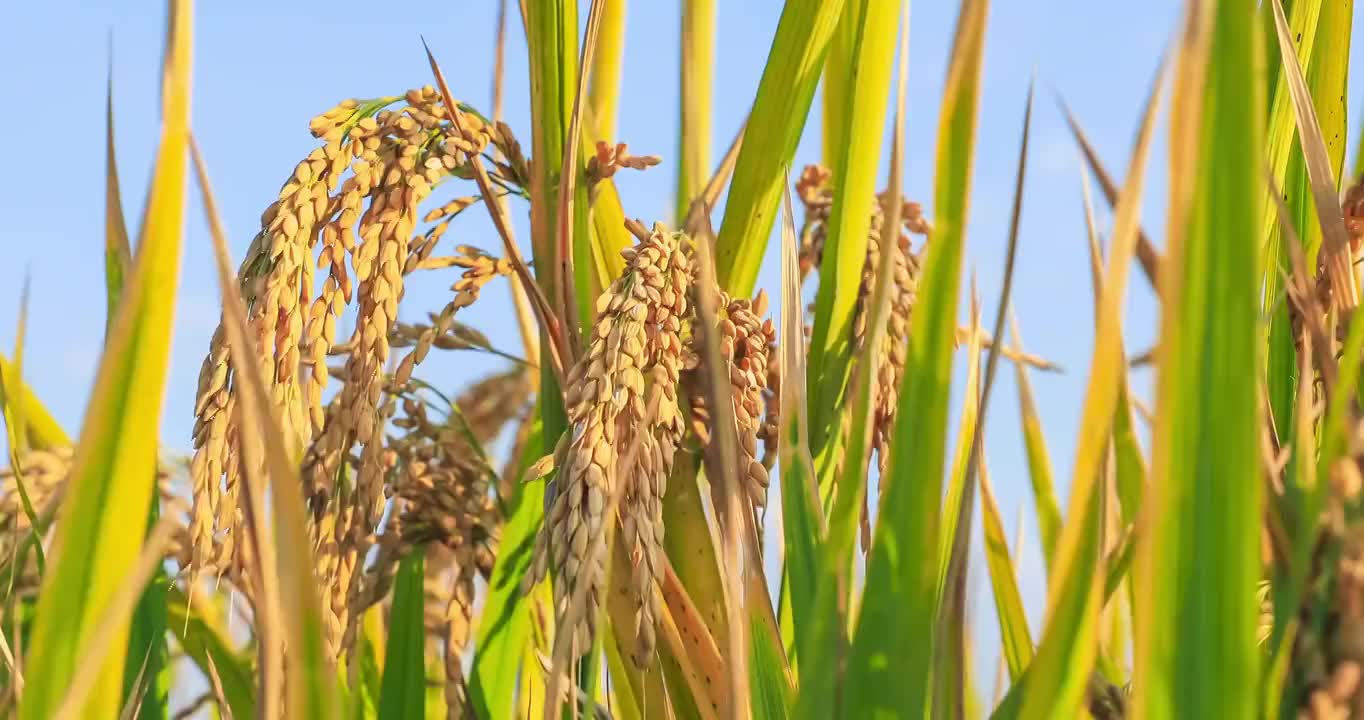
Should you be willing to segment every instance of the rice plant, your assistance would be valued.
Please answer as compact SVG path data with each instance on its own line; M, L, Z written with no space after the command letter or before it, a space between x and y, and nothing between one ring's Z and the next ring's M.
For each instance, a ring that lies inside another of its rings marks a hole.
M412 82L386 96L341 98L306 123L315 144L302 159L276 158L281 182L244 255L234 259L190 121L193 2L170 0L154 175L138 226L126 223L108 105L105 258L108 332L81 428L62 428L24 379L27 291L17 293L18 343L0 365L8 460L0 476L0 709L16 718L1019 718L1364 717L1364 334L1356 266L1364 237L1364 177L1343 170L1352 2L1189 0L1154 73L1123 178L1112 175L1063 101L1084 172L1095 329L1069 483L1060 497L1029 374L1059 368L1022 346L1010 303L1024 196L1052 190L1027 181L1034 90L1018 113L1021 124L1003 288L987 320L964 281L989 0L961 0L940 99L908 103L910 3L887 0L785 0L744 127L722 156L710 148L718 2L681 0L680 133L673 153L637 154L617 136L626 0L500 2L493 106L477 108L420 38L412 38ZM999 367L1011 366L1046 575L1045 619L1032 627L983 447ZM200 209L212 232L222 315L201 364L194 406L161 414L185 223ZM516 128L501 117L505 35L519 25L527 37L531 123ZM907 113L936 113L932 197L905 196ZM1139 358L1124 343L1124 307L1138 269L1160 304L1157 346ZM638 217L618 192L644 173L675 173L677 193L671 217ZM999 625L1002 689L993 700L977 692L972 623ZM1140 226L1157 124L1169 133L1164 227ZM484 378L449 378L423 364L432 353L496 353L507 365ZM994 613L971 614L967 598L977 512ZM451 283L444 305L414 308L406 289L421 276ZM511 289L514 317L479 315L480 294L496 283ZM522 347L493 348L479 323L516 323ZM1143 404L1128 372L1139 361L1156 368L1155 398ZM821 163L797 161L797 143L819 117ZM192 452L181 462L160 453L161 428L181 431ZM496 232L479 246L459 228L465 215L486 214ZM959 429L951 428L953 369L968 368ZM1102 240L1089 177L1114 218ZM763 258L779 257L780 282L759 287Z

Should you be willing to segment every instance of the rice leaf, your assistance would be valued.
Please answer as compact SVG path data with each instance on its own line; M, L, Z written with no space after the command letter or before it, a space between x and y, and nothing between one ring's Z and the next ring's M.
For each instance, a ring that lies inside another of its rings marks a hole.
M416 547L400 561L394 581L393 598L388 625L384 667L379 697L378 717L385 720L423 717L425 713L425 630L424 620L425 600L424 594L425 554L424 547Z
M1321 5L1314 43L1309 57L1300 57L1320 124L1332 174L1340 181L1343 168L1347 130L1345 102L1353 9L1352 3L1329 2ZM1273 270L1265 273L1266 284L1273 280L1274 295L1266 294L1266 302L1273 313L1268 360L1269 396L1276 428L1295 428L1295 390L1298 385L1298 365L1288 302L1282 302L1283 273L1292 273L1289 233L1279 231L1280 223L1274 223L1272 227L1276 234L1271 241L1278 249L1277 256L1266 251L1265 264ZM1283 178L1281 197L1287 206L1287 218L1296 228L1308 268L1316 269L1323 240L1322 226L1317 220L1312 188L1303 153L1291 152ZM1288 478L1300 477L1300 464L1295 456L1289 458ZM1297 505L1301 497L1299 489L1290 486L1286 497L1290 506ZM1289 14L1290 30L1301 5L1295 2ZM1271 14L1266 16L1268 33L1276 33Z
M746 496L739 485L742 476L738 474L739 438L736 430L733 392L718 336L717 296L709 291L693 292L700 356L698 382L711 413L712 436L703 454L705 474L711 485L712 505L718 521L721 570L729 630L725 659L730 681L730 711L740 720L750 715L749 628L744 622L745 575L756 571L748 566L759 558ZM718 284L711 242L713 235L703 221L703 230L693 236L697 287L710 288ZM698 214L705 209L698 204L693 208Z
M625 261L620 251L632 245L635 240L625 226L625 217L614 178L607 178L598 182L590 194L589 202L590 230L590 269L582 271L594 273L589 277L593 294L586 300L593 300L616 278L624 271ZM591 106L583 108L585 124L580 141L580 157L592 157L598 141L611 142L611 137L600 133L595 130L599 123ZM592 305L585 302L584 307L590 310ZM608 0L608 9L614 0Z
M1037 517L1045 565L1050 573L1054 563L1056 544L1060 534L1061 515L1053 484L1053 472L1041 422L1032 391L1028 368L1022 363L1015 363L1015 380L1019 398L1022 432L1033 493L1035 513ZM1017 320L1014 316L1011 320L1011 339L1014 345L1021 348L1022 342L1019 333Z
M1095 344L1078 437L1067 513L1057 545L1054 572L1049 576L1045 630L1036 656L1029 668L1029 686L1019 713L1024 719L1076 716L1097 657L1097 629L1103 578L1101 520L1106 496L1098 482L1109 443L1118 396L1119 379L1126 371L1126 359L1119 349L1121 318L1129 271L1136 244L1137 226L1148 155L1160 93L1160 81L1152 89L1117 206L1112 245L1102 287Z
M1286 58L1278 41L1272 5L1265 2L1260 9L1266 64L1266 95L1268 114L1265 139L1268 162L1276 185L1284 188L1286 170L1296 144L1297 129L1292 100L1292 93L1286 74L1282 70ZM1291 55L1295 57L1305 72L1309 70L1315 58L1314 51L1319 31L1323 4L1321 0L1297 0L1292 3L1287 19L1294 47ZM1279 238L1278 225L1271 213L1265 213L1262 218L1262 238L1269 243Z
M1346 138L1349 132L1345 99L1348 89L1349 64L1353 24L1353 3L1323 3L1318 32L1310 65L1304 68L1321 129L1330 167L1339 187L1343 181ZM1309 248L1314 251L1320 241L1320 226L1299 223ZM1316 262L1315 252L1309 252L1308 263Z
M920 718L927 710L934 627L937 614L937 564L922 559L938 557L940 501L945 461L947 409L978 106L988 3L983 0L968 0L961 6L940 115L935 180L935 236L927 247L915 310L916 331L911 333L894 434L896 453L892 455L868 561L865 589L847 667L844 710L850 718L878 714Z
M848 113L852 108L848 99L854 74L850 71L854 58L856 36L861 26L863 3L846 4L831 38L823 72L821 88L822 104L821 114L822 132L822 164L831 169L836 165L843 152L842 144L847 138Z
M592 126L595 135L603 139L615 138L620 92L621 77L624 64L626 20L628 0L604 0L603 15L590 70L589 103L594 119Z
M1288 305L1278 300L1284 291L1281 273L1291 272L1289 253L1278 223L1266 204L1261 231L1265 264L1263 303L1271 318L1268 337L1267 376L1269 398L1276 428L1292 428L1297 380L1297 363ZM1260 9L1262 30L1265 34L1267 100L1270 104L1266 134L1266 152L1273 181L1288 194L1287 202L1299 222L1294 224L1306 231L1307 195L1308 191L1300 154L1295 152L1297 132L1287 80L1281 71L1283 58L1280 52L1271 4L1262 2ZM1322 9L1322 0L1300 0L1292 3L1289 22L1297 47L1295 54L1306 71L1312 68Z
M971 626L969 621L963 629L965 639L962 645L963 651L961 680L963 684L960 711L960 717L976 720L981 717L982 698L975 677L975 665Z
M1104 548L1109 547L1110 536L1120 527L1131 527L1135 521L1147 479L1147 466L1136 435L1133 406L1127 374L1123 373L1118 377L1119 389L1111 446L1111 472L1106 467L1103 493L1116 495L1116 507L1108 507L1104 519L1105 527ZM1099 307L1102 300L1103 262L1094 210L1092 205L1088 174L1082 174L1084 208L1097 329ZM1109 564L1104 607L1112 621L1105 624L1108 631L1121 624L1121 615L1107 604L1108 596L1126 579L1128 619L1133 620L1140 599L1136 584L1126 576L1131 554L1130 544L1125 547L1118 565ZM1118 652L1116 648L1105 646L1109 653L1100 657L1107 659ZM1118 352L1126 357L1123 341L1119 338Z
M58 422L29 386L21 380L14 364L0 353L0 406L11 401L20 405L24 420L27 444L31 448L40 450L72 446L72 441Z
M144 688L140 696L132 703L138 708L137 717L141 720L166 717L168 713L168 687L161 683L161 671L167 659L165 594L169 581L164 568L158 568L155 577L146 589L133 616L124 670L124 701L126 706L140 685ZM123 211L115 148L113 101L113 71L111 57L107 82L106 123L105 270L106 280L106 334L112 325L132 261L127 227ZM160 496L154 492L151 496L147 512L147 528L153 527L159 519ZM40 557L42 547L35 545Z
M613 566L608 573L605 612L611 620L609 626L610 634L601 643L617 694L625 693L637 709L642 701L643 707L660 707L671 706L679 718L699 718L696 708L700 700L695 698L687 682L685 672L667 643L662 643L656 649L656 666L644 672L625 662L622 647L627 654L637 641L633 617L637 607L632 599L629 573L614 571L629 562L623 542L616 542L613 551ZM669 605L664 603L664 613L671 611Z
M561 291L553 270L561 260L555 242L555 227L559 203L557 190L578 79L578 36L577 3L566 0L527 0L523 13L529 59L531 98L532 156L538 160L532 166L531 206L532 218L532 244L538 280L547 298L558 299Z
M699 458L694 452L677 455L672 476L667 485L663 502L664 525L667 529L663 540L668 558L697 615L696 623L720 647L729 647L731 631L717 548L719 531L713 523L714 514L708 517L702 495L704 488L698 479ZM689 206L686 230L701 236L710 234L708 210L717 199L720 188L732 167L738 140L719 167ZM693 696L685 691L691 684L677 659L671 659L665 654L663 658L670 691L682 700L675 709L684 715L695 707L704 710L707 705L704 694ZM768 601L765 596L762 602L750 604L748 609L754 620L761 620L768 612L766 608ZM680 616L673 619L680 626L685 626L689 620ZM679 616L681 609L669 607L669 612ZM703 659L695 658L692 664L703 665ZM726 689L723 694L727 703L728 697Z
M708 521L701 493L703 488L697 481L698 461L695 455L679 453L674 462L674 471L665 489L663 508L665 532L663 541L668 559L714 641L721 647L727 647L729 628L713 530Z
M556 224L556 252L559 262L556 268L564 278L572 275L571 282L566 281L559 285L560 295L556 296L561 315L571 320L566 323L570 337L575 339L570 346L569 360L576 355L577 338L589 328L594 317L593 302L604 286L594 267L600 254L589 232L590 206L586 189L585 160L577 153L584 137L584 116L590 107L590 99L586 97L601 28L609 0L593 0L590 6L578 75L573 90L573 101L561 166L570 170L559 177ZM589 127L596 128L595 117ZM579 265L585 268L580 272L575 269ZM572 324L576 313L577 325Z
M522 673L519 684L513 683L512 688L516 692L515 705L525 709L516 716L524 719L531 717L532 709L543 707L547 701L547 679L543 671L529 671ZM543 661L550 649L550 640L547 634L552 631L552 626L547 624L533 627L531 635L533 639L522 647L522 668L544 669ZM542 592L539 602L548 602L549 593Z
M128 232L123 212L115 149L113 115L113 71L111 57L107 80L106 125L106 177L105 218L105 244L104 248L107 308L106 323L106 333L112 326L120 297L132 263Z
M470 678L470 698L480 718L511 717L515 715L518 671L539 676L537 668L523 666L522 658L531 636L533 598L520 593L521 580L529 568L535 537L543 512L544 484L540 482L518 483L511 497L502 499L503 526L498 561L494 566L475 639L476 652ZM530 432L523 451L521 473L543 454L542 416L537 405Z
M957 456L950 473L941 515L938 561L937 598L938 615L935 629L932 708L935 714L960 715L964 704L967 649L965 645L966 619L964 588L959 586L964 578L969 526L973 500L967 472L978 426L978 415L982 393L980 357L982 335L978 289L973 270L971 285L967 351L968 367L964 396L963 420L957 441Z
M386 667L383 607L377 604L366 610L361 620L361 630L357 637L358 670L355 685L359 698L357 713L364 717L375 717L382 693L382 675ZM431 666L436 665L436 677L444 678L439 656L426 663L425 673L428 678L433 675ZM425 689L427 714L431 714L433 700L430 695L430 682ZM443 698L433 701L443 705Z
M1034 649L1018 586L1016 569L1010 555L1001 515L990 481L986 464L982 460L979 474L985 553L1003 644L1002 655L1007 663L1010 680L1016 684L1033 658Z
M855 377L847 447L844 454L843 473L838 479L828 530L816 557L815 575L811 580L792 581L792 592L799 594L808 582L815 604L809 605L809 596L795 602L802 608L794 614L798 653L801 659L801 700L798 706L801 717L832 717L836 706L838 679L836 675L838 660L846 651L845 621L840 600L850 594L852 580L849 561L856 539L859 515L866 489L874 395L875 361L859 362ZM878 347L884 337L893 263L884 262L879 269L867 340L870 347ZM883 230L886 243L893 242L899 225L887 223ZM813 490L806 492L803 484L788 491L808 496L813 503ZM807 509L800 525L808 525L813 512ZM783 325L799 333L801 325ZM892 155L898 161L899 146L897 142ZM875 359L876 353L866 353L863 359ZM892 180L893 192L898 181Z
M711 409L713 434L703 453L718 528L723 594L729 632L723 664L728 671L729 687L728 703L723 704L742 718L755 711L772 711L789 706L790 687L780 634L761 562L762 553L755 520L748 501L739 484L741 475L736 473L739 446L729 371L725 367L717 332L718 314L715 295L705 291L693 293L701 355L700 387ZM711 249L713 235L707 212L715 184L726 173L727 160L699 199L693 203L686 225L692 234L696 253L697 285L702 288L716 287L715 270ZM764 667L755 667L749 656L757 652ZM686 597L685 588L678 587L670 593Z
M633 244L634 239L625 227L625 217L619 194L613 179L609 178L598 183L592 194L590 204L592 255L592 268L596 271L594 289L609 287L611 281L623 274L625 263L621 250ZM586 152L593 143L585 136L582 141Z
M709 632L705 621L677 575L665 564L660 590L663 597L663 612L660 618L660 635L670 652L661 656L667 662L665 679L669 696L685 698L683 702L674 704L674 709L683 715L692 711L703 720L730 717L733 704L733 675L721 653L723 647L728 651L730 646L720 646ZM625 561L623 546L618 545L617 561Z
M942 596L952 550L952 540L955 536L958 518L961 509L967 476L967 466L978 421L981 385L981 355L983 330L980 325L979 301L973 279L972 285L970 313L971 323L966 346L967 370L962 409L953 464L950 472L943 507L938 557L938 594Z
M832 716L837 705L837 660L847 652L847 608L844 599L852 596L853 579L849 562L852 557L860 514L866 494L876 393L877 351L864 353L852 376L847 442L827 533L811 579L802 577L798 585L810 583L815 605L809 606L810 595L800 599L795 628L800 657L807 659L801 670L802 699L798 707L804 718ZM875 46L886 33L892 42L900 28L898 102L890 155L890 198L902 195L903 134L905 89L908 67L908 11L897 24L884 14L896 11L895 3L871 4L855 1L846 12L857 13L862 22L855 32ZM786 195L783 256L785 260L784 287L784 356L799 353L804 344L800 316L794 295L798 293L794 223ZM885 341L895 264L886 256L879 265L869 304L865 347L880 348ZM881 248L894 248L900 237L900 203L890 202L879 240ZM815 480L798 471L801 484L787 491L800 494L791 503L816 502ZM862 255L866 253L869 216L865 208L875 200L870 183L865 181L860 216L868 221L861 230ZM802 516L793 530L808 533L814 515L807 506L796 508ZM870 121L850 105L847 113L864 124ZM833 466L829 466L829 477L818 479L828 488L835 482ZM884 73L884 92L889 94L890 71ZM852 93L871 91L856 82ZM869 181L875 182L875 162L869 168ZM850 324L844 342L852 341ZM801 380L806 379L804 367L799 369ZM860 283L861 264L854 282ZM807 590L793 584L796 593ZM794 396L789 404L802 404ZM803 415L804 407L791 409ZM886 26L871 30L876 22ZM802 416L799 431L805 430Z
M820 617L814 609L820 566L817 541L824 536L825 526L808 439L806 405L800 393L786 390L780 397L779 457L786 584L782 597L783 605L790 608L792 638L814 632L813 625ZM783 215L781 243L782 272L779 356L783 388L805 388L807 378L802 306L799 291L797 251L798 246L790 195L783 193ZM802 641L792 642L793 664L800 668L799 647Z
M81 666L73 673L70 684L65 688L57 710L52 716L54 720L73 720L86 704L92 689L101 682L100 664L114 649L117 637L127 633L127 619L132 616L145 587L150 583L156 570L162 563L176 530L176 523L162 519L149 535L146 543L140 547L133 567L120 579L117 587L84 647ZM124 699L118 706L120 716L124 716L132 709L140 707L136 697Z
M1149 529L1138 537L1137 571L1148 596L1139 608L1136 641L1136 717L1201 717L1256 718L1259 696L1253 692L1215 692L1213 688L1251 688L1260 678L1255 634L1259 610L1254 588L1260 576L1261 488L1258 383L1260 368L1259 296L1261 271L1254 223L1261 216L1263 124L1257 19L1253 6L1224 3L1192 7L1180 60L1171 127L1171 200L1161 328Z
M1113 441L1116 481L1121 518L1124 525L1134 522L1140 503L1146 478L1146 464L1136 433L1128 379L1125 372L1119 379L1118 411L1115 415ZM1088 175L1083 175L1082 181L1086 227L1097 325L1097 311L1101 301L1103 264L1096 219L1090 198ZM1125 356L1126 352L1120 341L1119 349Z
M770 634L770 628L751 612L749 618L750 656L749 660L750 682L750 701L752 716L755 720L783 720L791 715L793 708L792 687L785 671L785 659L781 654L781 643Z
M146 509L155 490L159 420L168 365L174 300L184 222L190 82L191 1L170 2L163 94L163 127L136 260L108 338L68 482L64 522L58 526L52 561L40 594L21 719L52 717L97 627L122 580L135 563L146 532ZM99 665L98 674L81 712L92 717L115 717L121 706L124 653L110 653ZM113 632L112 642L118 647L128 642L127 618Z
M642 714L636 688L643 682L642 673L626 666L625 661L618 644L611 639L604 644L607 665L609 688L608 701L616 716L624 720L640 720ZM662 693L662 686L657 673L653 673L654 686L659 690L658 698L666 698Z
M976 476L983 464L983 429L1001 353L1000 343L992 344L979 395L979 418L968 428L969 450L965 463L962 498L955 512L954 531L951 535L943 534L943 542L950 544L942 593L938 644L940 659L935 666L941 680L937 687L946 691L934 703L935 712L967 713L974 696L970 679L970 651L967 630L970 622L966 610L966 577L968 569L969 535L975 503ZM1010 304L1019 240L1034 95L1034 83L1030 82L1025 108L1016 173L1003 280L992 335L997 338L1003 335L1005 318ZM979 342L979 306L973 281L973 340ZM975 394L976 388L969 387L968 392Z
M1078 120L1068 107L1062 101L1061 106L1069 127L1089 167L1096 177L1110 207L1115 208L1119 193L1118 186L1100 159L1096 150L1079 124ZM1137 232L1136 256L1148 281L1154 289L1159 290L1158 283L1160 256L1150 238L1139 225Z
M125 706L131 704L139 708L136 717L142 720L167 717L170 686L163 684L162 671L168 660L166 595L170 581L163 566L158 565L152 579L147 585L133 613L124 669L123 695ZM160 519L159 504L160 498L154 494L148 510L148 525L153 528Z
M1332 298L1337 308L1351 309L1358 305L1358 285L1352 262L1352 252L1336 190L1336 175L1309 87L1300 64L1292 49L1290 31L1280 3L1274 3L1274 17L1281 55L1285 58L1283 75L1288 84L1312 197L1323 237L1322 244L1324 273L1332 290Z
M23 404L17 401L17 394L12 401L4 395L4 381L0 378L0 414L5 422L6 438L9 450L9 460L22 510L30 525L28 541L35 552L39 578L46 574L46 559L41 540L45 527L38 517L22 471L23 459L28 449L26 423ZM16 385L22 385L23 354L26 331L30 288L29 279L26 275L20 295L14 352L14 381Z
M791 0L785 4L747 125L746 139L739 154L716 247L716 268L721 288L740 298L751 295L776 215L781 192L818 83L831 35L845 4L844 0Z
M745 575L745 602L750 628L750 644L767 643L761 654L766 657L775 659L777 663L773 668L754 669L750 662L750 684L761 680L765 685L759 689L771 696L780 695L788 709L794 701L794 693L797 679L785 651L786 643L779 624L779 618L771 596L766 570L757 565ZM750 533L751 555L758 557L763 557L756 528ZM755 650L749 649L751 655L760 654Z
M809 354L809 376L814 382L807 387L811 440L822 492L832 483L836 463L825 460L830 455L842 455L835 448L842 410L847 405L854 341L853 323L867 252L872 209L874 205L886 112L891 93L899 0L849 0L843 15L857 17L848 69L856 69L845 81L844 135L836 141L839 148L832 167L835 189L821 265ZM899 238L891 236L889 249Z
M678 219L686 218L694 199L700 195L711 172L711 140L715 68L716 0L682 0L681 7L679 134L678 162L675 211Z

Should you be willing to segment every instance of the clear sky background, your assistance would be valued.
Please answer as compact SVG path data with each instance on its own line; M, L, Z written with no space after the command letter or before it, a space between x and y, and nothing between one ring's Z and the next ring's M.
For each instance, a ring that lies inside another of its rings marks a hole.
M105 80L112 48L117 143L127 218L135 232L157 139L164 3L148 1L84 2L9 2L0 30L0 92L9 105L6 173L0 206L0 348L12 349L21 287L27 273L33 280L24 378L73 434L79 426L97 365L104 331L103 210ZM1121 178L1143 100L1180 17L1177 0L1136 3L1036 0L993 3L989 19L962 303L964 322L972 271L978 278L986 325L991 324L1001 282L1023 106L1029 79L1036 72L1038 95L1013 301L1027 348L1063 365L1065 374L1032 374L1060 490L1068 486L1093 332L1093 311L1080 188L1080 162L1055 98L1069 102L1113 172ZM197 2L195 23L193 123L238 260L294 163L317 145L307 131L308 119L344 98L390 95L431 82L419 36L428 40L459 99L489 109L496 1L460 0L445 3L267 2ZM628 216L671 221L678 121L679 9L675 0L634 0L630 6L618 136L635 152L663 155L664 165L642 174L628 172L618 180ZM170 377L160 434L168 451L188 451L197 372L218 319L218 295L208 233L194 192L188 217ZM913 7L905 183L908 197L922 201L930 218L937 115L956 14L956 3L920 2ZM718 160L751 105L782 6L777 0L725 0L719 3L713 144ZM1001 365L987 423L986 456L1012 539L1020 506L1028 508L1020 573L1034 636L1040 636L1045 586L1011 368ZM988 693L999 639L984 564L978 548L972 559L971 597L979 674ZM506 118L531 150L524 36L513 12L507 57ZM520 352L506 285L494 283L466 316L500 348ZM505 362L480 354L432 354L419 372L440 386L455 390ZM1126 319L1128 349L1135 353L1152 345L1157 319L1149 285L1134 266ZM401 316L416 321L445 303L454 272L426 273L410 282ZM1145 227L1159 242L1163 232L1166 152L1162 128L1146 193ZM468 212L443 240L497 249L499 242L483 212ZM818 96L794 167L819 160ZM780 279L774 242L758 282L773 294ZM953 437L966 362L959 352L953 392ZM1361 93L1352 77L1349 106L1353 137ZM1133 380L1141 397L1150 398L1150 376L1138 372ZM516 210L522 240L527 237L524 204ZM350 313L337 328L342 337L350 331Z

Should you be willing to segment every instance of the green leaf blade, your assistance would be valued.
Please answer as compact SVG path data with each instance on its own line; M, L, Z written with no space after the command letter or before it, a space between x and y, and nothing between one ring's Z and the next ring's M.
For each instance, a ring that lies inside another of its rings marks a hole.
M791 0L785 4L753 106L743 146L739 154L716 246L716 270L721 288L740 298L751 295L774 222L786 173L802 133L835 25L845 4L844 0Z
M487 597L475 638L476 653L470 679L470 697L480 717L515 717L518 671L539 672L536 667L522 667L522 660L532 632L532 599L520 591L522 579L529 568L535 537L543 512L544 483L536 481L517 485L513 497L504 502L504 523L498 561L494 566ZM525 444L522 471L543 454L542 424L535 421Z
M937 564L924 558L938 558L940 507L946 451L946 431L950 381L975 136L988 2L969 0L962 7L940 115L935 193L935 235L927 250L915 313L916 332L911 333L895 428L895 446L868 562L866 589L854 634L844 693L846 716L922 717L927 709L933 633L937 612Z
M399 720L403 718L419 718L425 715L425 698L424 556L424 548L417 547L400 561L394 583L393 602L388 625L386 652L379 697L378 717L384 720Z
M815 382L809 386L812 449L818 457L824 453L846 404L854 344L853 320L866 259L886 115L891 93L899 2L895 0L851 0L845 8L843 26L855 18L847 78L842 79L846 91L843 130L833 168L835 191L821 263L809 361L810 376ZM830 476L820 478L821 489L833 481ZM831 471L836 463L823 465Z
M1017 683L1033 657L1034 649L1018 586L1016 569L1010 555L1001 514L983 461L979 470L980 495L982 506L982 527L984 535L986 559L1003 642L1002 648L1012 682Z
M165 70L163 127L138 255L105 350L70 477L68 503L57 531L56 550L40 594L22 718L47 718L56 712L77 669L81 653L124 577L134 565L146 531L146 510L155 491L159 420L169 361L169 349L185 215L190 82L191 2L171 2ZM121 707L124 653L110 653L101 666L82 711L92 717L114 717ZM127 617L113 635L115 646L123 646L128 639Z
M1192 21L1205 31L1206 59L1188 51L1181 64L1181 76L1203 79L1203 94L1175 98L1177 110L1184 101L1199 111L1175 115L1171 138L1188 138L1201 152L1180 158L1188 177L1188 213L1171 212L1165 303L1162 314L1152 491L1151 528L1139 539L1138 566L1150 591L1137 644L1138 716L1158 719L1213 714L1228 718L1251 718L1259 713L1257 692L1216 692L1213 688L1251 688L1259 681L1259 655L1255 641L1259 610L1254 588L1260 576L1261 470L1259 463L1260 412L1258 402L1260 256L1252 244L1263 203L1262 122L1257 16L1251 5L1220 3Z

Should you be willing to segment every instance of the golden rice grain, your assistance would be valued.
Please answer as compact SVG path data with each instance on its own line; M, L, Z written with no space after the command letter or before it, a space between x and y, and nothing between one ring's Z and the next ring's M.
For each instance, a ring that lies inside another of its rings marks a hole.
M499 152L499 159L494 161L496 174L514 186L523 188L531 186L531 174L530 165L522 150L521 146L506 123L497 120L492 136L492 142Z
M429 418L424 404L409 396L402 401L404 416L395 423L407 432L390 445L400 465L397 493L404 506L390 528L400 536L402 545L418 552L428 547L427 626L441 641L446 674L445 697L451 717L466 716L468 697L460 661L471 635L475 577L481 575L486 580L491 574L498 533L498 516L491 489L492 471L467 438L468 429L453 421L438 424Z
M897 244L890 254L894 266L886 331L877 353L876 384L871 446L877 455L880 470L883 474L888 466L890 441L898 406L898 395L908 347L908 336L919 271L919 259L912 250L909 237L901 232L896 232ZM862 352L867 332L866 323L871 314L869 307L879 264L885 256L881 251L882 210L885 197L873 217L868 247L854 320L854 335L857 352ZM921 207L916 203L901 200L903 227L926 237L931 229L923 219Z
M586 171L587 182L589 189L600 181L613 177L618 170L626 168L642 171L657 165L663 161L660 157L651 155L639 156L630 154L626 143L619 143L613 146L603 141L597 141L595 148L595 155L589 159Z
M779 449L780 403L781 384L780 357L776 352L769 352L767 378L767 388L764 394L764 411L762 423L759 430L759 438L763 443L763 452L760 461L770 474L775 465Z
M766 319L768 300L764 291L759 291L753 300L733 299L725 291L717 291L720 328L721 356L726 360L739 447L743 486L757 517L766 506L770 465L766 465L767 455L775 451L775 417L768 417L776 398L769 390L775 355L775 327L770 319ZM704 395L698 388L689 393L694 431L704 446L710 443L712 418L705 406ZM693 371L688 373L688 387L699 388L699 381ZM764 439L766 446L763 457L758 454L758 441ZM688 358L695 358L699 351L689 347ZM693 332L693 342L700 338Z
M510 276L513 270L509 260L492 257L475 248L468 246L458 246L459 255L449 259L450 265L465 268L462 276L450 289L456 293L415 342L415 346L400 362L394 378L395 383L401 385L406 383L416 365L423 361L438 338L444 337L452 329L456 314L476 301L485 285L497 276Z
M497 529L497 511L491 491L492 470L465 437L465 429L450 423L436 424L428 418L423 404L405 397L403 425L407 432L390 445L400 465L396 493L404 502L404 508L397 518L397 528L406 546L436 541L454 552L456 564L486 573L491 571Z
M662 499L683 425L677 390L682 357L681 326L688 313L687 293L692 274L681 236L656 226L646 239L622 252L628 267L597 300L594 329L586 350L568 374L566 404L570 430L560 438L555 451L557 473L546 498L546 518L537 539L528 585L544 577L551 561L555 564L554 605L561 632L573 633L572 654L579 658L590 648L604 589L608 548L592 541L617 520L604 515L610 497L619 489L622 499L619 510L620 536L628 555L635 608L633 661L642 668L652 656L659 607L654 585L661 572L663 528ZM572 595L581 582L588 582L586 612L574 627L561 627ZM621 454L638 441L640 449L631 467L619 467ZM652 423L644 425L647 397L658 397L658 408Z
M355 99L347 99L325 112L314 117L309 124L309 128L314 137L323 138L340 129L352 118L359 105L359 101Z
M807 165L803 170L796 184L796 194L804 209L804 219L800 235L800 244L798 254L799 281L803 282L811 270L820 265L833 201L832 174L830 170L818 165Z
M341 652L354 620L350 612L363 581L357 571L388 493L385 476L393 460L384 451L383 432L392 407L384 377L406 274L425 265L452 217L472 201L465 196L446 204L431 217L441 224L418 234L419 206L437 182L464 173L470 158L495 142L510 160L498 169L502 186L513 192L525 161L509 129L484 123L474 112L445 107L438 92L429 86L407 92L403 97L345 101L311 120L309 130L325 142L296 165L271 206L262 214L261 228L239 272L258 352L270 374L272 395L289 428L307 451L306 473L321 580L327 588L328 640L333 651ZM225 572L242 565L237 487L238 439L230 419L234 388L225 340L217 334L201 372L196 402L192 474L195 502L192 524L196 568ZM353 300L358 308L354 329L346 345L343 388L325 407L323 396L331 373L325 360L338 345L335 321ZM471 302L479 287L500 269L494 260L471 260L456 302ZM422 354L449 329L436 322L439 331L414 351ZM314 271L326 271L322 287L314 290Z
M874 406L872 444L882 473L887 469L889 443L898 404L898 391L903 374L909 328L919 269L919 260L906 233L928 237L932 228L924 218L920 204L900 198L894 201L901 203L901 227L896 234L896 246L890 255L895 263L886 332L881 348L877 348L876 395ZM812 269L820 266L835 190L831 173L827 168L810 164L803 171L796 185L796 192L804 206L805 216L799 256L800 276L802 280ZM882 253L882 227L886 204L893 201L884 195L873 203L867 249L853 322L855 352L863 352L870 313L869 304Z

